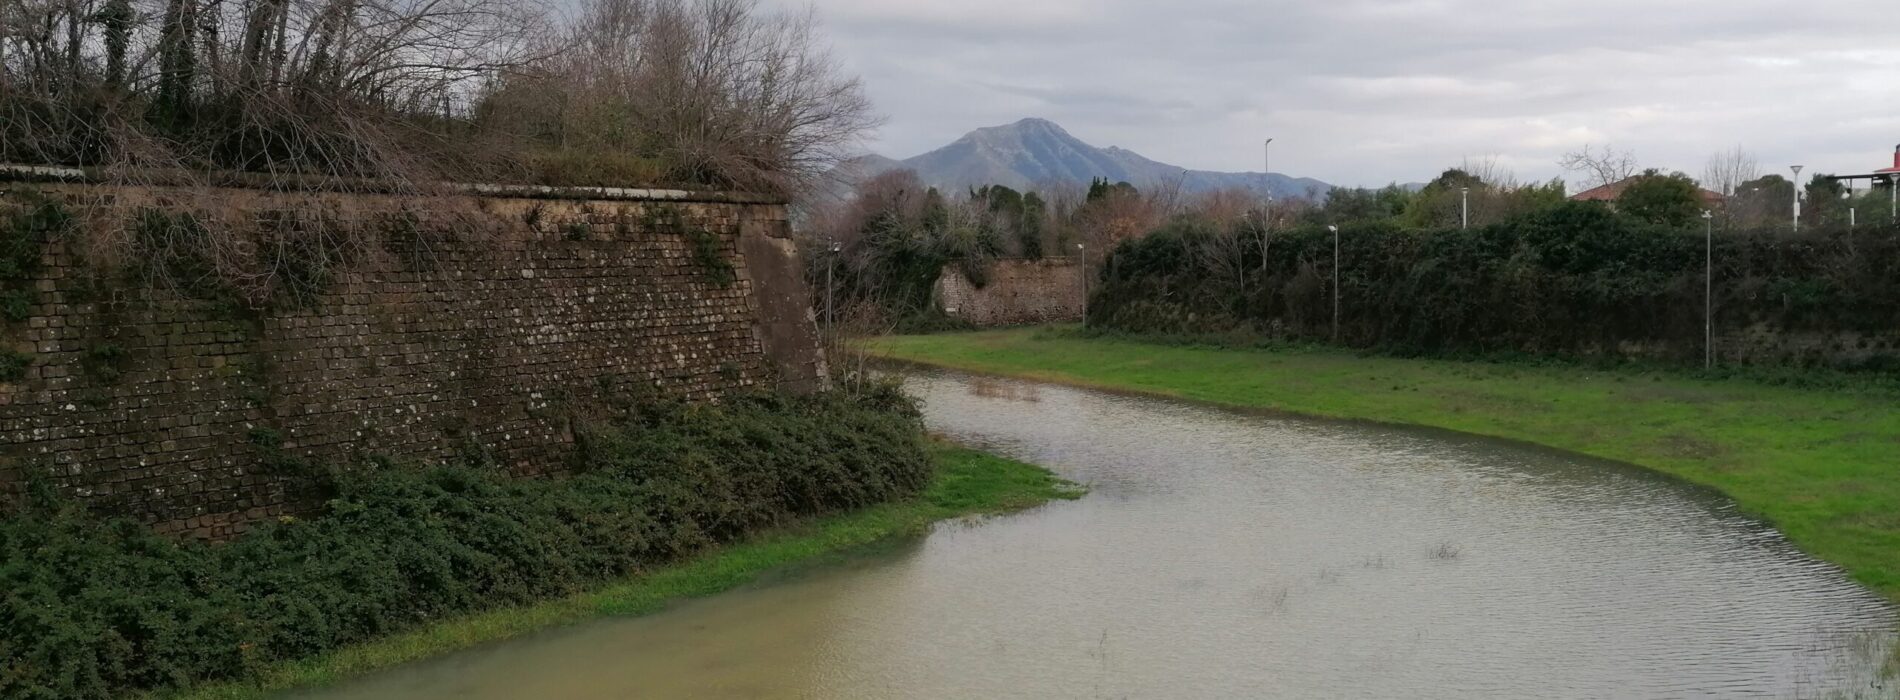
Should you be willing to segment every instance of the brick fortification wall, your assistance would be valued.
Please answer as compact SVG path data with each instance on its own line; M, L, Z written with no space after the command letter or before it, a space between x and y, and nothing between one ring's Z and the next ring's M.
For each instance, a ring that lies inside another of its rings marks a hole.
M1059 259L1038 260L1001 260L993 262L985 272L985 284L978 286L956 266L946 266L937 284L938 301L948 316L968 321L979 327L994 327L1082 320L1086 304L1082 266L1071 260Z
M281 456L329 464L359 463L371 456L423 461L460 459L476 450L521 475L560 472L579 424L611 393L643 385L695 400L774 384L813 389L824 382L824 365L782 206L706 194L707 201L474 197L404 198L372 195L281 195L231 189L217 193L220 206L260 221L320 220L337 231L379 226L392 230L375 249L353 255L297 301L249 309L127 283L102 284L70 235L44 243L24 320L0 321L0 341L31 362L18 380L0 383L0 487L16 491L35 472L103 512L138 518L165 532L225 537L249 522L312 508ZM60 185L34 187L34 194L130 228L149 207L168 204L165 189ZM0 197L0 205L20 202L23 190ZM283 245L282 240L253 236L258 246Z

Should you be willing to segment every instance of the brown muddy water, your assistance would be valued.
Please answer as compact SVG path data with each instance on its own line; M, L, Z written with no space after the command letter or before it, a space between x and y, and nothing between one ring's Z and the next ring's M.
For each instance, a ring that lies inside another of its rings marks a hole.
M1424 431L1247 415L1169 401L937 372L914 372L907 381L935 430L969 444L1046 466L1093 489L1087 498L975 523L951 523L893 551L634 619L606 620L449 655L304 696L312 698L1476 698L1889 697L1878 670L1895 642L1895 612L1832 566L1810 559L1721 496L1637 469L1523 446Z

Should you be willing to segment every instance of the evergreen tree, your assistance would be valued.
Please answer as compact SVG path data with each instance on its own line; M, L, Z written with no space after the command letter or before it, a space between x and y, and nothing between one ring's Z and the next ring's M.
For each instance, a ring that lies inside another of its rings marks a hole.
M1633 179L1616 199L1616 206L1620 212L1648 222L1679 227L1692 223L1701 216L1703 209L1699 185L1688 175L1678 172L1665 175L1653 168Z

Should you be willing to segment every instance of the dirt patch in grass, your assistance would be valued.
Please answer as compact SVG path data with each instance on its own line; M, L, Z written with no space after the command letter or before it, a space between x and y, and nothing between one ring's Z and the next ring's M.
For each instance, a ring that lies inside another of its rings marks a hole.
M1725 398L1717 393L1698 387L1666 383L1649 383L1647 384L1633 384L1623 393L1629 400L1643 402L1662 402L1682 404L1710 404L1720 402Z
M1865 528L1883 532L1900 531L1900 512L1880 511L1873 511L1855 514L1840 519L1836 522L1841 526Z

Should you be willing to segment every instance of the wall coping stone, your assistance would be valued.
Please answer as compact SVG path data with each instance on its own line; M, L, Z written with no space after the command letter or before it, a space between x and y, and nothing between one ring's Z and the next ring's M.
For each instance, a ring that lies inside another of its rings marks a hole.
M574 200L666 201L702 203L786 204L785 198L765 194L725 191L652 188L595 187L468 183L428 183L413 185L368 179L307 176L268 176L263 174L226 171L137 170L146 181L134 183L117 182L101 169L0 163L0 182L47 182L106 185L123 184L150 185L195 185L276 191L342 192L360 194L425 194L441 192L492 197Z

